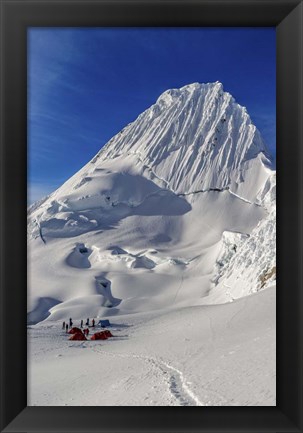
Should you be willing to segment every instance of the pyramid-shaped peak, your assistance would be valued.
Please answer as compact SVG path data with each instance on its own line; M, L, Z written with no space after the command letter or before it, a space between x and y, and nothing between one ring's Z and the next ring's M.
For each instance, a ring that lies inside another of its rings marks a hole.
M244 108L237 104L229 93L224 92L222 83L218 81L211 83L192 83L177 89L170 89L164 92L153 105L139 115L135 121L129 124L113 137L83 169L66 183L65 189L72 188L76 185L86 184L91 175L113 160L119 165L120 161L131 160L131 166L141 167L144 176L178 194L185 194L212 189L220 190L229 189L249 200L254 200L261 188L264 176L260 174L271 164L263 139ZM257 181L252 185L244 179L254 171Z
M238 186L242 183L244 166L256 158L268 163L266 147L259 132L251 120L245 108L238 104L231 95L223 90L222 82L217 81L210 83L192 83L182 87L169 89L162 93L154 104L112 139L99 153L93 163L122 155L136 155L145 166L150 168L155 175L165 180L172 190L182 194L194 190L213 188L226 188L233 184Z

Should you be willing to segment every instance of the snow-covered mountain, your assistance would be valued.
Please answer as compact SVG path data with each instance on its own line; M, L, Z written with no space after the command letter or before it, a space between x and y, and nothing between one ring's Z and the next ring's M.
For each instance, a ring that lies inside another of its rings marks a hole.
M28 213L29 288L28 317L29 323L46 319L78 318L117 315L203 304L228 302L267 287L275 278L275 176L267 150L259 132L251 120L245 108L236 103L232 96L224 91L221 82L203 84L196 83L164 92L153 105L109 141L94 158L57 190L43 200L30 207Z

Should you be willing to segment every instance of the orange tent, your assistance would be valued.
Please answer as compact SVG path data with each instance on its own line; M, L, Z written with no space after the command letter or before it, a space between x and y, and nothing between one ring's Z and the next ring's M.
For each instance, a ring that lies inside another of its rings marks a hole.
M76 341L74 340L80 341L87 340L83 333L75 332L77 333L72 334L69 339L70 340Z
M94 334L91 338L91 340L105 340L109 337L106 335L106 331L100 331L102 332L98 332Z
M82 333L82 330L76 327L74 327L70 329L68 333L71 334Z

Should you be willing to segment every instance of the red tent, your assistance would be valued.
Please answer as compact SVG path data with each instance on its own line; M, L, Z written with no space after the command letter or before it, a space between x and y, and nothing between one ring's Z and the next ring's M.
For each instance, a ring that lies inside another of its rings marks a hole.
M105 330L103 331L107 338L108 337L109 339L109 337L113 337L112 333L108 330Z
M106 331L102 331L95 333L91 338L91 340L105 340L109 337L106 335Z
M82 335L82 330L76 327L74 327L70 329L68 333L71 334L81 333Z
M69 339L70 340L76 340L78 341L87 340L83 333L75 332L77 333L72 334Z

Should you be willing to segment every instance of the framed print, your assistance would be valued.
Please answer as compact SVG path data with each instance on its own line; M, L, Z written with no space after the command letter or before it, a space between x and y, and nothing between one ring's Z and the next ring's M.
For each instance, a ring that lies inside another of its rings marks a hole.
M302 233L302 1L114 1L1 1L1 114L2 118L1 153L1 431L120 431L213 431L302 432L302 321ZM277 218L276 213L276 170L277 174Z

